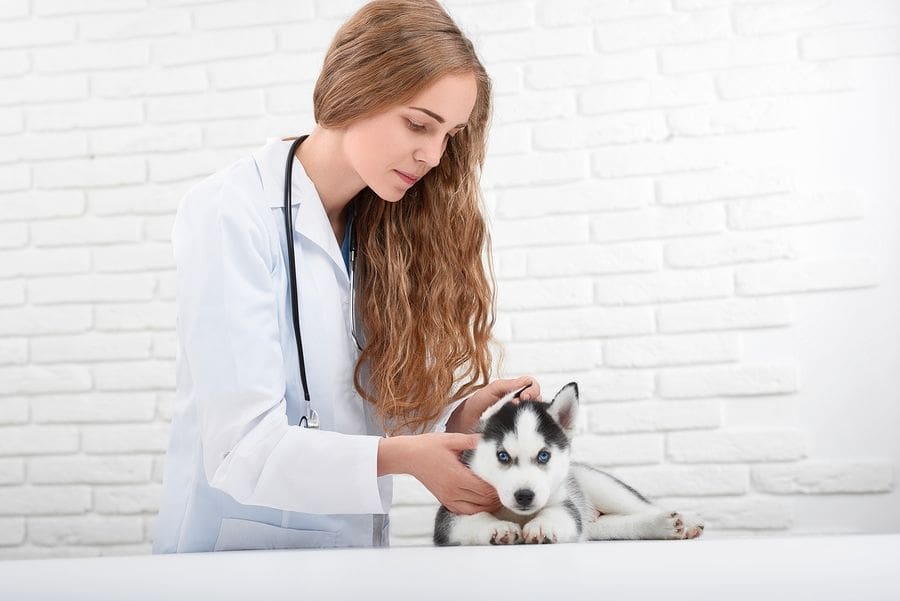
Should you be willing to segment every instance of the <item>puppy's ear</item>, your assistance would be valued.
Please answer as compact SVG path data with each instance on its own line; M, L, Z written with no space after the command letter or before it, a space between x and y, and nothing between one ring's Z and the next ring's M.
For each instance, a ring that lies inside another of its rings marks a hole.
M556 420L568 435L574 430L579 403L578 387L576 382L570 382L560 389L554 397L548 409L549 414Z
M480 426L482 425L502 407L509 401L509 398L503 397L490 406L484 410L479 419Z

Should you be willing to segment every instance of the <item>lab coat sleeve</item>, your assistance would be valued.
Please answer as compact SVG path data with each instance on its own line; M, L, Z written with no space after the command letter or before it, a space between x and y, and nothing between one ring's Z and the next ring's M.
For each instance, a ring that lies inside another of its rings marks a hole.
M446 432L447 423L452 414L456 409L458 407L468 399L470 395L466 397L450 403L444 411L439 417L431 431L433 432L442 433Z
M178 336L192 377L192 393L198 416L203 465L209 483L242 503L307 513L334 514L387 513L390 503L389 492L384 499L379 490L377 472L378 437L305 429L287 424L285 398L286 376L278 326L278 297L272 275L275 265L263 216L250 199L232 183L204 182L187 194L179 208L172 233L177 271Z

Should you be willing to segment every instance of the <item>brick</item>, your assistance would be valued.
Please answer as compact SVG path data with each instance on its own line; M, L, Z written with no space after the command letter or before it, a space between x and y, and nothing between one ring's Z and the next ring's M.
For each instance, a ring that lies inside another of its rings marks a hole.
M705 204L681 207L656 207L633 211L621 211L592 218L590 225L591 240L597 242L605 242L621 240L651 239L720 232L725 229L725 213L722 206L711 204Z
M879 270L875 257L861 256L839 256L831 258L826 258L782 264L740 267L736 272L736 289L738 294L747 295L785 294L791 292L808 292L828 290L842 290L877 286L880 281Z
M25 539L25 518L0 518L0 546L8 546L19 545L23 543Z
M95 557L100 555L100 550L94 547L39 547L28 545L18 547L0 548L0 559L30 559L61 558Z
M27 17L30 9L28 0L8 0L1 5L0 6L0 19L7 20L17 19Z
M798 254L793 241L782 232L767 234L745 234L729 232L725 235L699 239L668 242L665 247L665 256L666 264L678 268L712 267L752 262L770 261L784 259L796 259Z
M694 72L770 64L789 63L797 60L797 44L793 35L773 35L764 37L742 38L665 47L659 49L659 57L660 71L665 74Z
M0 306L21 305L25 303L25 280L21 281L0 281Z
M315 7L313 3L301 3L283 0L275 1L270 0L262 4L256 2L244 1L232 2L223 6L196 7L192 11L198 27L202 29L214 29L243 28L259 25L277 25L299 20L309 20L315 16Z
M25 134L14 139L15 144L11 148L10 158L25 161L44 161L48 159L69 159L82 157L88 154L88 135L86 131L54 131L42 132L30 130ZM84 194L82 190L51 191L36 189L32 189L24 192L17 197L25 196L31 202L47 200L62 194L66 194L83 198ZM56 207L50 206L49 210L53 211ZM40 208L32 207L37 212ZM2 155L4 148L0 153Z
M891 1L873 2L857 2L853 3L833 2L824 3L811 0L772 5L767 3L759 6L738 6L734 8L733 15L734 31L740 35L751 35L778 32L793 32L800 30L831 28L842 25L858 25L880 21L897 22L898 16Z
M6 425L13 424L23 424L29 421L29 406L28 399L21 397L5 397L0 397L0 424ZM25 363L24 359L19 363ZM3 343L0 343L1 348ZM0 349L1 354L3 349Z
M661 14L668 14L670 10L669 2L661 0L640 0L626 3L614 2L597 2L593 0L569 0L563 3L552 3L540 4L538 8L538 22L542 25L550 27L579 24L588 21L602 21L622 19Z
M550 155L500 156L486 163L483 179L489 188L498 187L570 183L584 178L589 172L588 159L581 153L555 153Z
M512 1L465 5L457 5L453 7L450 13L455 21L463 25L467 35L473 36L477 39L482 37L484 33L515 30L534 29L535 18L531 6L512 0Z
M526 259L525 250L516 248L505 250L501 249L493 251L493 264L495 276L500 280L515 278L522 278L526 276Z
M14 50L10 51L0 51L0 76L5 78L10 77L17 77L21 80L26 75L30 69L30 61L28 52L24 50ZM11 5L8 3L0 5L0 11ZM7 110L7 114L14 114L12 110ZM8 118L8 115L4 115L3 119Z
M88 200L91 213L96 215L147 214L163 214L174 215L179 201L183 198L189 186L182 184L163 185L155 184L146 184L139 186L124 186L109 190L95 189L88 191Z
M749 469L743 466L697 466L683 467L669 465L651 468L628 468L616 470L613 475L622 480L650 499L666 496L679 496L742 495L749 492Z
M559 340L648 334L654 331L653 309L641 307L607 308L603 307L585 308L554 309L512 314L512 327L514 339L518 341L541 340Z
M59 518L53 517L28 518L28 539L33 544L44 546L91 544L98 545L120 543L140 542L144 539L141 518L131 517L85 516Z
M601 364L601 352L600 345L594 341L576 341L572 342L512 343L505 344L504 368L511 373L526 373L547 371L574 371L584 369L591 369Z
M61 246L72 245L105 244L119 242L140 242L142 234L141 222L138 217L127 217L105 217L101 218L87 217L82 217L77 220L77 227L73 227L73 220L55 220L32 224L33 240L36 246Z
M854 72L851 66L837 61L816 63L800 63L744 68L720 72L716 77L716 86L721 98L727 100L765 96L776 96L800 94L815 94L850 91L859 86L859 74Z
M246 151L242 149L224 149L219 151L213 150L206 150L199 152L175 152L155 155L147 160L149 168L149 180L154 183L174 183L180 181L203 178L222 169L222 165L229 165L239 159L246 158Z
M698 500L690 500L679 498L670 502L664 499L657 499L658 505L677 507L681 511L699 516L704 522L707 532L716 532L728 529L763 530L786 530L794 526L794 503L787 500L749 496L738 498L717 498Z
M780 494L830 494L890 492L893 488L893 465L888 462L844 462L830 463L821 461L795 465L777 466L758 466L753 468L752 477L754 488L762 492Z
M94 308L96 316L95 329L100 330L167 330L174 329L176 321L177 305L171 302L152 301L145 303L137 303L95 304Z
M0 460L0 485L7 485L20 484L24 483L25 477L25 463L23 459L12 459L6 458Z
M130 11L124 14L98 14L79 22L79 34L82 39L92 40L135 39L173 35L185 35L191 30L191 11L184 9L157 9L150 11Z
M557 307L573 307L589 305L592 299L592 285L590 279L584 278L543 278L539 280L506 281L499 283L497 293L497 303L498 311L508 311Z
M110 128L91 132L90 144L92 153L96 155L112 155L130 153L171 152L200 149L202 145L202 129L198 126L193 127L175 126L158 126L151 129L147 128ZM124 201L121 197L123 190L119 187L115 190L120 196L119 202Z
M656 464L661 462L663 457L663 439L661 435L655 434L630 434L610 436L583 435L572 439L572 460L599 466L626 465Z
M644 207L654 202L654 188L652 179L634 178L625 180L605 181L595 179L567 184L548 186L509 187L498 190L496 216L503 218L513 218L528 217L551 214L588 213Z
M578 26L546 30L532 30L494 33L479 40L478 54L486 64L493 64L505 61L520 61L535 58L563 55L586 55L593 51L592 27Z
M117 0L113 1L105 0L38 0L35 7L35 14L42 16L54 16L93 13L100 13L116 11L127 11L146 8L147 4L146 0Z
M587 431L598 434L615 434L716 428L720 426L722 421L720 404L715 401L684 401L675 403L669 402L644 402L606 403L590 405L583 408L583 416Z
M81 101L89 98L89 77L85 74L70 74L66 73L57 75L25 75L5 84L0 96L4 103L15 104L30 104L42 102L54 102ZM44 114L58 114L53 112ZM33 124L29 123L30 130Z
M695 463L712 462L720 463L778 461L795 461L806 457L806 446L803 433L795 429L699 432L681 432L668 434L666 457L673 461L685 463Z
M800 55L804 60L825 60L850 57L866 57L896 54L900 54L900 28L874 28L839 30L811 34L802 36L799 41Z
M258 116L265 113L263 92L257 89L217 92L185 97L163 97L147 100L147 120L154 124L176 123L185 122L192 123L198 121Z
M275 39L271 28L261 28L256 30L246 29L235 31L222 31L207 33L195 33L189 36L169 38L153 43L152 48L154 60L166 67L197 63L204 64L220 60L251 56L272 54L275 50Z
M620 305L657 303L709 298L717 298L731 296L734 289L733 277L729 271L719 270L677 272L667 271L652 274L626 275L607 275L598 280L595 286L595 303L602 305Z
M38 304L105 301L146 301L151 299L156 282L152 274L124 275L95 275L94 274L64 277L34 278L28 281L28 295L31 302Z
M661 370L658 375L659 394L664 398L704 397L717 396L742 396L788 394L798 391L797 367L772 365L742 365L737 367L682 368Z
M137 486L128 485L108 486L99 486L93 487L94 497L94 507L96 512L102 514L123 514L156 513L159 507L162 493L162 486L158 484L146 484Z
M492 246L496 248L503 248L523 246L527 247L554 244L571 244L587 242L589 237L589 221L582 216L547 216L547 217L511 220L504 220L493 225L492 240Z
M96 42L50 48L41 48L34 51L34 67L37 72L44 73L85 71L126 68L140 68L150 64L150 46L144 41L128 41L126 42Z
M24 246L28 241L28 224L24 223L16 223L5 225L0 223L0 248L19 248ZM2 295L0 295L0 303L2 303Z
M28 462L28 479L30 483L47 484L90 484L135 483L148 481L151 477L152 459L148 457L105 457L74 456L70 457L35 458Z
M27 165L13 165L11 166L4 166L0 167L0 193L5 192L12 192L24 190L30 187L32 184L31 174Z
M229 90L241 88L260 88L266 86L281 87L288 83L314 82L322 63L321 53L312 53L266 56L237 60L222 64L212 64L209 68L210 77L213 87L218 90Z
M659 332L670 333L707 330L724 330L784 326L791 324L793 320L791 308L784 298L754 298L752 299L726 299L706 302L677 304L658 307L656 311Z
M76 41L76 27L75 23L52 20L31 20L29 21L12 21L0 24L0 48L31 48L37 46L57 45Z
M715 169L726 164L727 153L718 145L706 140L676 139L661 143L643 143L599 148L591 152L592 174L602 178L615 178L664 174L691 171Z
M87 367L72 365L58 365L40 366L29 365L21 367L0 368L0 390L7 394L30 394L50 392L78 392L87 390L91 388L91 377Z
M797 128L801 119L800 104L793 99L777 98L779 99L756 99L716 104L712 106L693 107L673 110L667 114L667 128L674 136L708 136L790 130Z
M82 427L82 445L85 453L133 453L164 452L168 445L170 424L162 424L134 425L129 426L118 424L115 425L87 426Z
M108 422L132 422L151 421L155 418L156 397L154 393L125 393L121 392L109 393L90 392L83 394L40 395L31 398L32 417L35 423L85 423Z
M0 340L0 365L25 365L28 361L28 340L23 338L21 339L16 339ZM0 421L2 421L4 411L0 408Z
M71 515L82 514L89 510L91 505L90 488L86 486L51 486L30 486L0 487L0 515Z
M532 134L532 126L528 123L507 123L509 124L492 125L490 135L490 152L492 157L507 155L517 155L521 154L523 148L527 148L531 146Z
M202 66L189 66L165 68L157 66L150 66L135 71L91 73L90 77L91 93L100 98L118 99L139 98L176 94L202 93L210 88L208 71ZM93 136L101 132L91 132Z
M73 427L55 426L12 425L0 427L0 455L27 455L64 453L77 451L79 447L79 432Z
M0 313L0 335L8 336L17 335L32 335L55 334L70 332L84 332L90 328L93 320L91 306L72 306L58 305L45 307L34 307L30 306L16 309L7 309Z
M162 358L176 360L176 354L179 343L175 333L168 334L157 334L152 337L152 356L156 358Z
M594 26L595 44L604 53L616 52L640 47L682 44L727 38L731 36L731 28L728 8L714 8L706 11L691 13L680 13L603 22Z
M174 393L157 393L156 417L166 422L171 422L174 414L175 398Z
M656 55L651 48L638 48L634 50L608 55L549 57L545 59L532 60L525 63L523 76L525 84L531 89L569 88L575 86L586 86L611 81L645 77L654 77L658 75ZM493 139L494 132L493 127L491 134Z
M175 361L150 359L145 361L134 361L118 363L100 364L92 367L96 389L102 391L131 390L163 389L167 390L175 388Z
M735 334L696 334L653 336L608 340L603 343L604 351L604 364L613 367L652 367L674 365L737 362L741 355L740 338Z
M602 274L658 271L662 268L660 243L655 241L631 243L594 245L563 246L537 249L528 249L525 255L528 275L537 277L579 275L598 275Z
M747 199L729 204L728 213L729 226L736 229L753 229L791 225L806 224L862 218L864 214L864 203L858 191L850 190L844 190L761 198Z
M113 126L138 125L144 121L144 109L140 100L114 100L92 99L79 102L56 103L45 106L33 106L25 109L30 129L38 131L68 130L74 128L88 129ZM48 176L53 175L72 182L71 187L80 187L86 181L99 185L112 185L129 182L142 163L138 158L113 158L71 161L64 163L53 162L46 165L38 163L33 165L41 188L57 187Z
M96 272L138 272L162 269L175 269L175 263L171 244L153 243L145 242L139 245L114 245L91 250L94 265Z
M72 273L87 273L91 267L91 252L84 248L58 250L54 249L29 249L10 252L0 252L0 277L12 277L42 275L50 275Z
M33 363L55 363L71 361L74 356L81 362L105 360L141 359L150 357L152 340L148 334L129 333L119 334L91 333L78 335L42 337L31 341L31 359Z
M70 217L83 215L86 204L83 191L77 190L64 190L44 191L31 190L27 192L0 195L0 221L9 220L34 220L58 217Z
M574 117L538 123L534 127L534 148L541 151L570 150L591 147L665 140L670 135L664 116L658 112L629 112L629 113L587 118Z
M712 102L716 99L714 82L710 75L704 73L665 77L657 77L621 82L609 82L585 89L579 96L579 105L583 113L589 115L644 109L668 108Z

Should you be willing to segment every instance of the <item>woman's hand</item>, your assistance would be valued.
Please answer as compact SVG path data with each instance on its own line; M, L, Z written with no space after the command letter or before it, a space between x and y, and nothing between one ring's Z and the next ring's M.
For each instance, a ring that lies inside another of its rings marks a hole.
M379 475L386 473L407 473L419 480L438 500L452 512L458 514L472 514L480 512L497 512L501 506L496 490L489 484L477 476L459 460L459 453L464 450L476 448L481 435L471 434L428 433L419 435L404 436L382 439L379 443ZM382 472L382 464L386 471Z
M512 400L513 403L518 403L519 399L542 401L540 386L535 378L531 376L524 376L514 379L501 379L495 380L477 391L458 407L453 413L447 423L447 432L473 432L483 412L506 395L511 392L524 388L518 398Z

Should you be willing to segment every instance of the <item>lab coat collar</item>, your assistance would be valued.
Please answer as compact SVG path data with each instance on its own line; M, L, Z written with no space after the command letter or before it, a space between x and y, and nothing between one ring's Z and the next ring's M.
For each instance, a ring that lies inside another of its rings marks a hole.
M344 276L348 276L341 251L316 188L298 159L293 156L291 201L294 230L313 242L329 255L337 268ZM284 208L284 184L286 160L293 139L284 140L277 139L268 143L253 154L261 179L267 204L270 208Z

